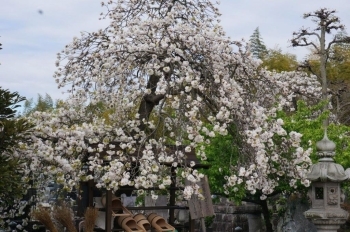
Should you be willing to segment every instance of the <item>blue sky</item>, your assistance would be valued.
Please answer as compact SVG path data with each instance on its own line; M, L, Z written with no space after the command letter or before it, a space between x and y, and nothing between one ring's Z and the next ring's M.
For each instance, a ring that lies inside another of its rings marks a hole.
M23 96L36 99L37 95L47 93L55 99L66 99L67 94L62 95L62 90L58 89L52 76L56 69L55 65L56 55L67 44L71 41L74 36L79 36L81 31L95 31L106 26L108 21L99 21L99 15L103 10L98 0L32 0L28 1L20 0L4 1L0 8L0 42L3 48L0 52L0 86L11 91L17 91ZM222 15L222 24L228 35L235 40L248 39L257 26L265 43L268 48L280 47L284 51L296 54L300 60L309 51L305 48L290 48L288 41L292 37L292 33L303 26L313 28L312 22L302 18L303 13L313 11L323 7L338 10L337 14L347 28L350 35L350 0L237 0L221 0L220 8ZM40 9L43 13L39 13Z

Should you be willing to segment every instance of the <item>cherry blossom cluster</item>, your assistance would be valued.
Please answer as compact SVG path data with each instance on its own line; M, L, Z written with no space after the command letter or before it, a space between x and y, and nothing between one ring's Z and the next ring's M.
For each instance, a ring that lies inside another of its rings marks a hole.
M257 78L249 81L249 88L250 92L245 93L245 107L246 111L241 129L241 135L245 138L246 144L245 148L241 155L247 156L248 161L233 169L232 175L227 177L227 183L225 187L228 195L232 191L237 191L236 185L244 186L252 195L259 190L263 201L268 195L273 193L276 187L281 183L280 179L288 179L290 186L296 188L298 182L306 186L310 184L306 178L306 174L311 163L310 156L312 150L309 148L303 149L300 145L302 135L293 131L288 133L283 127L284 122L276 116L277 111L281 110L294 111L295 107L293 102L297 99L303 99L309 102L315 102L321 98L321 87L315 76L309 76L304 73L296 72L291 72L275 73L262 70Z

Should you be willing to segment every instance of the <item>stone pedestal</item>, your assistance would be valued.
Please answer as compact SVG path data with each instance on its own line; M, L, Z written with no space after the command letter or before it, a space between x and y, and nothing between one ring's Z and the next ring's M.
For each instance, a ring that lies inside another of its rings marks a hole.
M337 231L340 227L340 225L345 224L346 221L348 217L348 212L344 210L340 209L327 210L327 211L320 209L310 209L304 213L307 218L316 226L318 232L337 232Z

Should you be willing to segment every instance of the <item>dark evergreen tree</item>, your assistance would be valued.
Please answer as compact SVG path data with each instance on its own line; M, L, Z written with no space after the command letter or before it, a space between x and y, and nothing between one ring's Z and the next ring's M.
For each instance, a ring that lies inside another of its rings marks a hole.
M259 27L257 27L254 31L250 38L250 45L251 51L254 57L261 59L268 53L267 49L262 39L260 34Z
M20 142L25 140L31 126L24 118L16 118L16 108L20 107L19 103L26 99L15 92L10 92L9 90L5 90L0 87L0 207L6 205L10 205L13 200L22 196L25 192L24 183L22 179L23 161L20 157L16 155L16 149L20 149Z

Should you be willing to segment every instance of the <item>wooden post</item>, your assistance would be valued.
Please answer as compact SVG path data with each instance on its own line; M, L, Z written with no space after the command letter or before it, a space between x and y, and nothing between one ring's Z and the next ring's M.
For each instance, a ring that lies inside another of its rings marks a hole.
M190 217L192 216L189 216L189 232L194 232L195 224L195 220Z
M201 219L201 224L202 232L206 232L205 219L203 216Z
M82 217L84 216L83 207L83 203L82 199L83 195L83 189L84 183L82 182L79 183L79 188L77 194L77 205L78 209L77 214L78 217Z
M106 212L105 225L105 231L107 232L111 232L112 230L111 226L112 214L112 204L111 206L112 198L112 192L111 190L107 190L106 195L106 204L105 208Z
M88 207L93 207L93 196L95 185L94 180L89 180L88 183Z
M176 196L176 189L175 191L176 183L176 175L175 170L176 168L172 166L171 169L171 174L170 197L170 206L175 206ZM169 211L169 223L173 225L175 220L175 212L174 208L170 208Z

